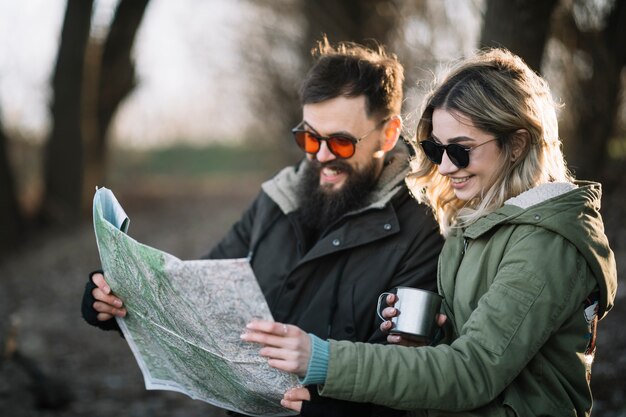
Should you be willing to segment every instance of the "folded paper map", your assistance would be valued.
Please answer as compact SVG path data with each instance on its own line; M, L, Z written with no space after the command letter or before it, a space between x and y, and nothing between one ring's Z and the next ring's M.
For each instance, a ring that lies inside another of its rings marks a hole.
M105 188L96 189L93 207L94 228L103 269L112 291L123 300L128 313L126 317L117 320L144 376L146 389L159 389L176 391L226 409L253 416L284 416L295 414L280 406L280 400L288 389L297 386L296 378L268 366L265 359L258 355L259 347L239 340L245 324L254 318L273 319L247 259L183 261L169 254L140 243L127 235L129 219L111 191Z

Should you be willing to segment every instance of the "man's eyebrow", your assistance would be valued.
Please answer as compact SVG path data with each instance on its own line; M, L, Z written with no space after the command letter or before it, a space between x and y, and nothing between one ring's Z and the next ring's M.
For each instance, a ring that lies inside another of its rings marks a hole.
M328 134L328 136L339 135L353 137L355 136L351 133L346 131L335 131L337 132L332 132ZM314 127L305 120L303 120L303 124L309 128L314 133L320 136L322 136Z

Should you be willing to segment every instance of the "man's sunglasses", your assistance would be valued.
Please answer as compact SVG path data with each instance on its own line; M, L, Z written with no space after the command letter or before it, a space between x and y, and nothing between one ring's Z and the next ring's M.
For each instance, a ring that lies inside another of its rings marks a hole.
M292 130L297 145L305 152L309 154L316 154L320 149L322 141L325 141L331 153L338 158L345 159L352 157L356 149L356 144L381 127L388 119L385 119L370 131L358 138L356 138L348 134L338 133L327 136L322 136L310 130L305 129L305 125L312 129L304 120L294 128Z
M425 154L430 161L438 165L442 163L443 154L445 151L452 163L459 168L464 168L468 166L470 161L469 156L470 151L490 142L497 140L499 140L496 138L472 147L469 147L454 143L446 145L438 143L431 139L421 141L420 144Z

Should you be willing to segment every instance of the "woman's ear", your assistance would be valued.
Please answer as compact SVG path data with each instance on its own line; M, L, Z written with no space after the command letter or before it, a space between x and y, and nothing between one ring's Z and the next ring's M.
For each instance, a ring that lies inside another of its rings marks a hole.
M384 141L381 148L382 151L387 152L394 148L399 137L402 127L402 120L399 115L395 115L390 118L385 124L383 128L384 130Z
M512 162L515 162L525 155L531 142L530 136L529 132L525 129L519 129L512 135L511 140L511 158Z

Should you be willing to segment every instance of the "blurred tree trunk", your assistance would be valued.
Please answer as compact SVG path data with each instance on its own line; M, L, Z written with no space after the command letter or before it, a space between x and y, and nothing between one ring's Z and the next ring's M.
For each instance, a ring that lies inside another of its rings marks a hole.
M307 54L319 38L325 33L332 44L341 41L351 41L361 43L366 43L370 41L376 41L381 44L387 44L389 40L389 34L399 21L398 11L394 1L388 0L349 0L343 1L323 0L303 1L304 13L308 26L307 34L304 40L304 50Z
M252 91L250 97L253 108L262 116L258 118L259 122L247 133L248 137L256 141L265 143L275 149L275 159L281 164L292 164L303 156L293 141L290 130L299 120L301 113L299 108L298 89L303 70L300 53L301 49L300 27L304 24L303 20L301 0L248 0L245 4L258 19L259 24L249 25L243 30L240 42L246 44L242 50L244 62L251 81ZM288 22L285 24L272 24L272 22Z
M83 171L83 138L81 130L81 107L83 71L86 45L89 37L91 15L93 6L93 0L68 0L52 84L53 92L53 101L51 107L53 126L45 151L45 193L40 215L46 223L68 225L80 215Z
M93 125L84 129L88 132L85 159L85 178L83 190L83 207L90 207L91 200L95 186L102 186L104 182L107 157L107 135L113 117L123 99L133 90L136 84L135 69L131 56L131 52L137 32L146 10L149 0L120 0L101 54L99 68L94 71L97 75L91 79L97 83L92 90L95 95L92 101L95 105L88 119Z
M527 64L537 72L540 72L542 56L550 27L552 14L559 0L511 0L507 1L497 0L486 0L486 8L480 42L480 47L504 47L523 58Z
M592 178L602 180L607 174L604 168L608 166L608 143L615 128L617 112L619 107L622 88L621 75L626 65L626 1L616 1L607 17L603 27L583 30L578 27L571 8L564 8L558 12L554 36L565 46L571 56L582 57L589 68L583 73L570 78L568 110L571 114L570 119L573 123L564 131L566 159L578 178Z
M603 170L608 159L608 142L613 132L622 89L620 76L626 63L626 1L615 1L603 25L582 29L578 25L574 16L574 7L578 7L578 14L594 14L598 11L585 2L559 2L555 0L517 0L506 2L487 0L487 4L480 46L503 46L520 55L534 70L539 71L548 34L557 39L567 50L571 62L564 77L567 81L566 92L569 96L565 110L570 123L561 123L561 135L564 139L564 151L569 165L579 178L594 177L601 179L605 174ZM586 68L580 71L581 66Z
M23 222L15 190L14 180L7 151L8 141L1 123L0 124L0 232L0 256L13 247L19 239Z

